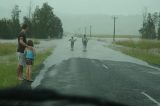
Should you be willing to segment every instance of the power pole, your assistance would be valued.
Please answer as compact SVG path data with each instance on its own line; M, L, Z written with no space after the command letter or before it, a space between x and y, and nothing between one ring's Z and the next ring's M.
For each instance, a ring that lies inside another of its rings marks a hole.
M30 21L31 19L31 14L32 8L32 4L31 0L30 0L29 7L29 17L28 15L29 19Z
M81 32L80 33L80 28L78 28L78 36L79 36Z
M87 28L85 26L85 36L86 34Z
M115 31L116 19L119 18L114 16L113 18L114 20L114 27L113 38L113 42L115 42Z
M92 35L92 26L90 24L90 38Z

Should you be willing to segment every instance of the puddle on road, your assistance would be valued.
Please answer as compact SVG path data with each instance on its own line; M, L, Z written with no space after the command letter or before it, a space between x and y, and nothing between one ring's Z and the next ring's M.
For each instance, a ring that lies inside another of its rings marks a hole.
M34 88L39 85L45 74L48 69L54 65L60 64L62 62L69 59L70 58L86 58L90 59L107 60L123 62L127 62L134 63L145 66L152 68L153 68L160 71L160 69L149 65L149 64L143 61L129 56L124 54L119 51L116 51L106 47L103 46L105 45L109 45L109 43L99 42L98 41L93 39L94 40L89 40L87 50L86 52L83 51L82 40L79 38L77 38L77 40L75 44L74 51L71 51L70 48L70 44L68 40L70 38L64 38L66 39L56 41L52 41L52 43L45 44L47 45L46 46L49 44L49 45L56 44L56 47L53 54L47 58L44 62L44 69L41 70L39 74L36 78L34 82L32 84L32 88Z

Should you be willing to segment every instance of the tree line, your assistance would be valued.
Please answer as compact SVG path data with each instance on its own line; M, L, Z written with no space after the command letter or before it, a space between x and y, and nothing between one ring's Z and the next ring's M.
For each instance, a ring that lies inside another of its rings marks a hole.
M29 27L29 32L28 30L27 35L28 37L41 38L49 38L47 37L54 38L62 38L63 34L63 30L62 23L59 17L57 17L54 13L53 9L48 3L44 3L41 8L38 6L37 5L32 15L26 16L23 17L23 23L26 23ZM16 5L13 9L11 13L11 19L6 19L4 18L0 20L0 38L5 39L11 39L16 38L20 30L20 22L19 18L20 16L21 10L20 10L18 5Z
M141 29L139 31L141 35L141 38L144 39L156 39L160 40L160 13L154 12L156 13L150 13L144 12L143 15L143 25Z
M21 11L20 12L19 7L17 4L13 9L11 15L12 18L10 19L6 19L4 18L0 20L0 38L7 39L11 39L16 37L16 35L20 29L19 15Z

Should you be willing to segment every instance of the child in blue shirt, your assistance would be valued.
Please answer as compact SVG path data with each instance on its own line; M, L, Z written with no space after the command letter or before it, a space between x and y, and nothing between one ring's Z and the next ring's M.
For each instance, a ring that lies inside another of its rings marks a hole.
M31 76L32 71L32 67L35 56L35 51L34 47L33 42L32 40L28 40L27 45L28 45L25 50L26 66L26 80L31 81L32 81Z

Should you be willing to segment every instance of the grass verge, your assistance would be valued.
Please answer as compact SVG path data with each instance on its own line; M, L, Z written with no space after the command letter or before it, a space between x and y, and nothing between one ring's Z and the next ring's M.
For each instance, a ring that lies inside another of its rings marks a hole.
M18 81L17 78L16 72L17 64L17 57L15 51L15 47L17 47L12 45L14 44L9 44L9 43L1 45L0 44L0 48L3 48L1 49L0 50L0 52L4 52L3 45L7 45L4 47L8 49L9 50L5 51L6 55L4 54L0 54L0 89L14 87L22 83L20 82L22 81ZM45 51L39 52L36 54L36 58L33 66L33 74L38 68L39 70L39 68L42 63L47 57L48 56L50 55L52 50L54 49L52 48L46 50ZM25 74L25 70L24 68L24 72Z
M118 41L114 44L119 45L123 46L121 47L119 47L122 52L128 55L138 58L147 62L150 64L158 66L159 65L160 67L160 41L154 40L143 40L135 41L131 40L128 40L124 41Z
M116 44L128 47L132 48L145 49L149 50L150 49L159 48L160 50L160 41L154 40L140 40L136 41L132 40L125 40L123 41L117 41Z
M0 43L0 56L3 56L13 54L16 50L16 45L12 43Z
M135 35L117 35L114 37L119 38L139 38L139 36ZM92 35L92 37L103 38L113 38L113 35L104 35L98 34L100 35Z

